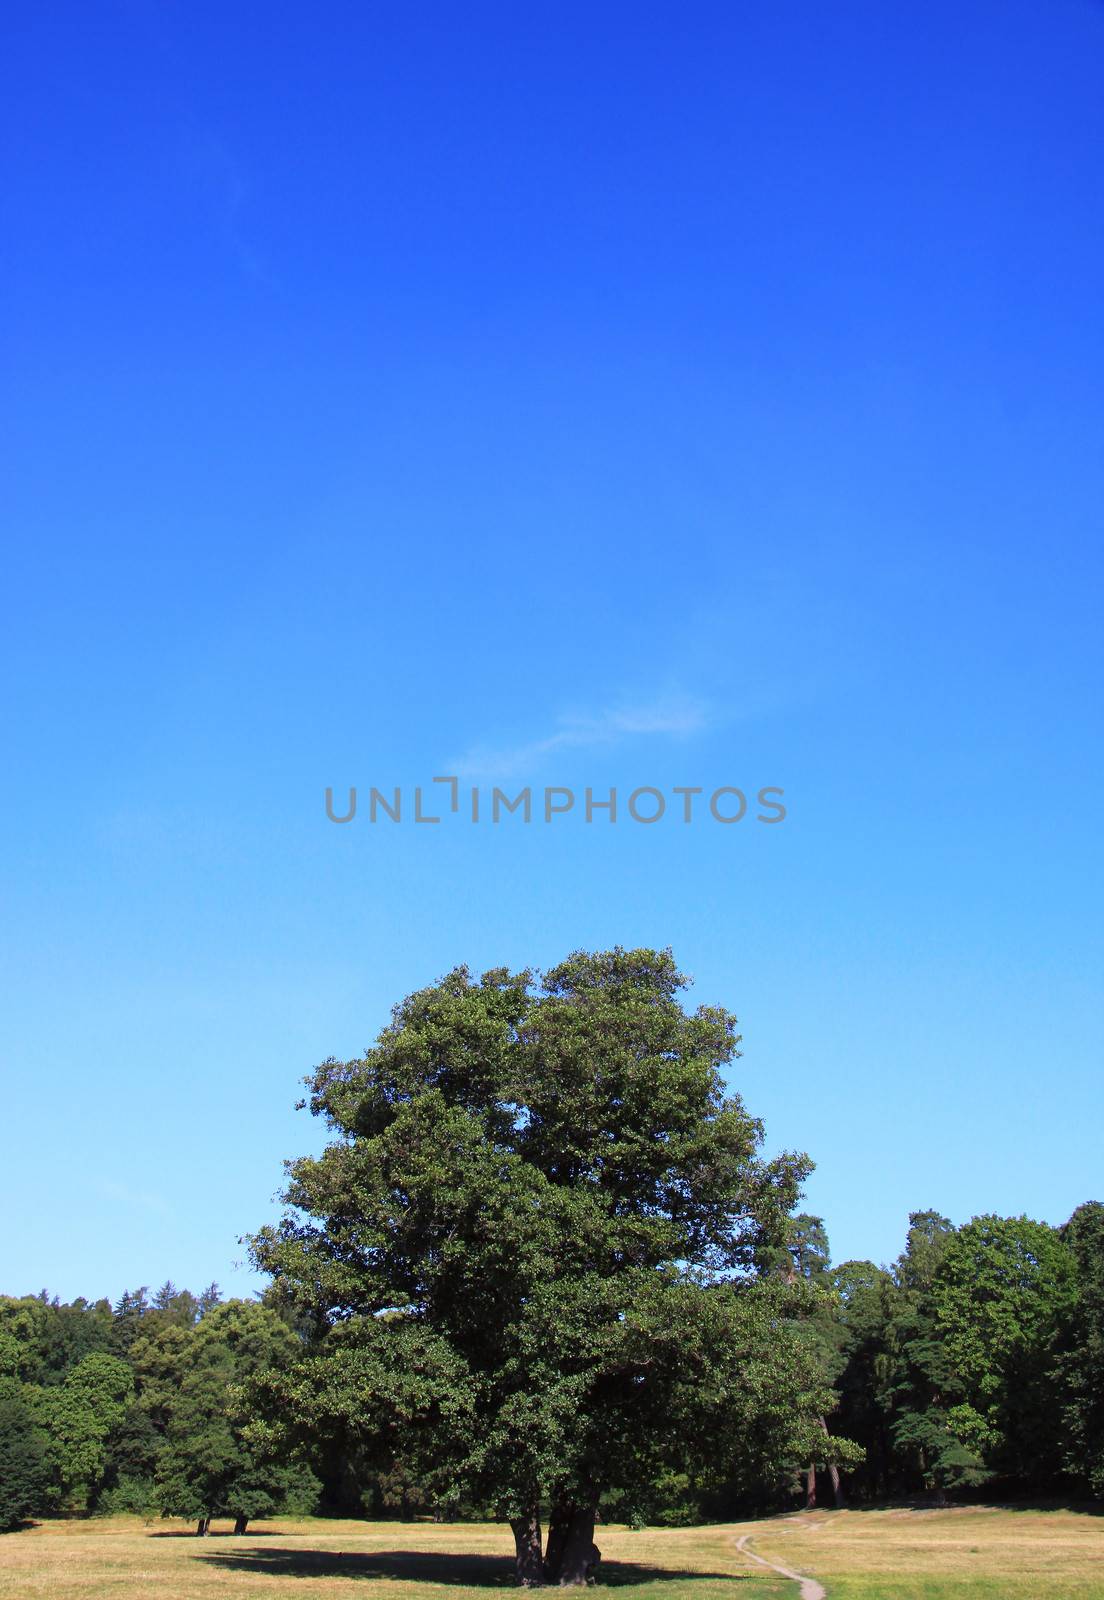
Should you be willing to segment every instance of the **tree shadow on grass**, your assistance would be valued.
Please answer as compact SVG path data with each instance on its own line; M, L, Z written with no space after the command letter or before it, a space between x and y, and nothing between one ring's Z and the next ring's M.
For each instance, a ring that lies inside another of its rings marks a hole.
M203 1556L205 1563L238 1574L251 1573L271 1577L327 1579L346 1578L381 1579L476 1587L516 1588L513 1557L466 1554L439 1554L394 1551L365 1553L283 1548L251 1549L247 1547ZM658 1581L741 1581L743 1575L670 1569L613 1560L603 1560L599 1569L599 1584L611 1587L641 1584Z

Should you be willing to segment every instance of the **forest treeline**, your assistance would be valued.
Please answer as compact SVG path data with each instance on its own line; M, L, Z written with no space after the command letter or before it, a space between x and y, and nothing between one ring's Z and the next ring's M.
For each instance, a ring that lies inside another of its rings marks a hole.
M863 1458L829 1465L792 1459L775 1461L758 1485L704 1485L689 1474L664 1472L645 1491L605 1491L602 1515L635 1523L683 1524L796 1502L989 1492L1104 1497L1104 1205L1091 1201L1059 1229L1021 1217L982 1216L958 1228L934 1211L912 1213L904 1250L889 1267L856 1260L833 1267L822 1219L800 1214L786 1244L759 1252L757 1274L808 1285L799 1333L835 1400L824 1419L825 1436L853 1441ZM232 1518L239 1532L254 1518L285 1514L478 1516L480 1505L436 1504L414 1478L326 1443L277 1447L256 1406L265 1375L289 1369L320 1335L273 1287L254 1300L222 1299L215 1285L196 1295L167 1283L152 1295L142 1287L116 1302L0 1296L0 1527L12 1530L33 1517L124 1512L192 1518L200 1532L212 1517Z

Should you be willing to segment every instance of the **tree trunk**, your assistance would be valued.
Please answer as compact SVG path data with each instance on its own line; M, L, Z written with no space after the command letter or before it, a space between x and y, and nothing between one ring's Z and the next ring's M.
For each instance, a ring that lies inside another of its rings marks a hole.
M550 1512L549 1528L543 1566L544 1570L544 1581L549 1584L558 1584L571 1512L571 1508L562 1504L554 1504Z
M846 1503L841 1483L839 1469L836 1463L829 1461L827 1468L833 1492L834 1504L837 1509L843 1509ZM821 1431L828 1437L828 1431L825 1419L823 1417L817 1420Z
M239 1536L244 1535L246 1531L248 1520L247 1516L239 1515L235 1518L234 1535Z
M546 1581L563 1586L581 1586L592 1580L600 1558L600 1552L594 1542L594 1531L597 1503L596 1497L585 1504L560 1508L549 1534L549 1554L551 1558L551 1571L546 1558Z
M523 1587L534 1587L543 1585L545 1578L541 1549L541 1526L538 1506L534 1504L519 1517L511 1520L511 1526L515 1539L517 1583Z
M808 1466L805 1472L805 1496L804 1509L809 1510L815 1509L817 1501L816 1488L816 1467L814 1462Z
M201 1516L198 1520L196 1530L196 1536L205 1536L209 1533L210 1516Z

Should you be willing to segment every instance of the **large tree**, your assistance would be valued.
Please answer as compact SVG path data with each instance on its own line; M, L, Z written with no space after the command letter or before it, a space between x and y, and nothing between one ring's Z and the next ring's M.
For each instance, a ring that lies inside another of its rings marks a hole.
M583 1583L592 1565L595 1512L602 1491L645 1492L665 1470L749 1480L824 1451L814 1440L828 1397L795 1319L809 1292L803 1284L755 1280L756 1252L783 1232L811 1163L802 1155L761 1158L762 1126L724 1086L722 1074L738 1054L735 1017L715 1006L687 1013L678 1001L685 981L668 951L577 953L541 978L497 968L476 981L465 967L401 1002L373 1048L354 1061L327 1060L309 1079L309 1104L335 1135L323 1154L291 1163L284 1220L252 1238L254 1260L321 1333L307 1357L263 1390L274 1427L343 1436L383 1471L398 1471L445 1503L472 1500L511 1520L521 1583ZM541 1505L551 1508L547 1548L542 1548Z

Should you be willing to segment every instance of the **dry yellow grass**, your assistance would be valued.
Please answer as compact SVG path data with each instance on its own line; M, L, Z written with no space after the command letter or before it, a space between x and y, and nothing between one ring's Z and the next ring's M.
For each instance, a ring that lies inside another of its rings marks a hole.
M79 1523L47 1522L20 1533L0 1537L0 1600L129 1600L129 1596L156 1596L158 1600L276 1600L336 1600L368 1593L372 1600L486 1600L486 1590L513 1588L512 1537L502 1525L377 1523L287 1519L251 1526L243 1538L235 1538L218 1523L208 1539L197 1539L188 1524L168 1522L145 1525L140 1519L120 1517ZM784 1600L794 1587L761 1571L751 1572L735 1552L732 1533L712 1528L638 1532L606 1527L599 1532L605 1580L627 1600Z
M1061 1510L1012 1510L988 1507L963 1507L934 1511L901 1509L812 1513L744 1525L739 1531L752 1533L752 1549L792 1569L819 1579L831 1600L994 1600L1104 1600L1104 1516Z
M634 1532L606 1526L599 1531L604 1583L623 1591L617 1600L796 1600L796 1585L754 1567L736 1549L736 1537L749 1533L756 1552L818 1579L835 1600L1104 1600L1104 1517L1069 1512L973 1508L928 1512L903 1510L827 1512L718 1527ZM130 1596L174 1600L330 1600L368 1594L375 1600L486 1600L486 1590L512 1587L511 1539L503 1526L339 1522L309 1519L259 1523L237 1540L220 1524L206 1541L195 1538L187 1525L119 1518L81 1522L50 1522L0 1539L0 1600L129 1600Z

